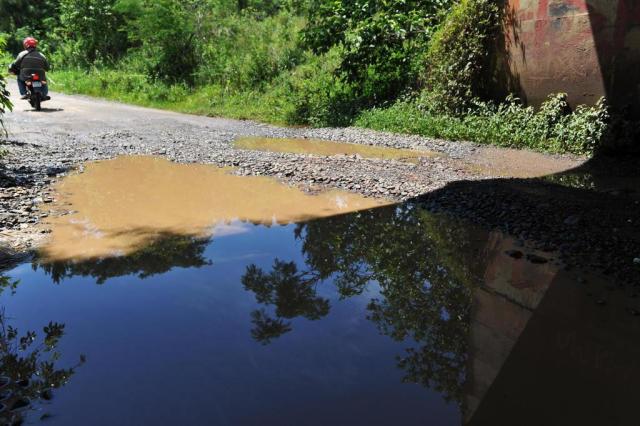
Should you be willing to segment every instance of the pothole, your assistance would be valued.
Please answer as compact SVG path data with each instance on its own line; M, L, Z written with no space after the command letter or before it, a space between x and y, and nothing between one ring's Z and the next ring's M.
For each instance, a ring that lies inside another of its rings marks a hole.
M301 154L309 154L323 156L346 155L359 155L365 158L371 158L393 160L398 160L408 162L417 162L419 158L440 156L441 154L432 151L407 149L400 149L387 147L329 141L314 139L284 138L244 137L237 139L234 143L234 147L240 149Z
M242 232L243 225L281 225L377 207L390 203L337 190L311 195L267 177L239 176L229 173L231 169L199 164L178 164L159 157L125 156L111 160L88 163L83 172L70 175L55 185L59 201L51 208L72 212L65 215L52 214L46 224L52 231L49 241L41 249L43 257L48 260L86 259L128 254L157 239L169 235L190 235L196 237Z

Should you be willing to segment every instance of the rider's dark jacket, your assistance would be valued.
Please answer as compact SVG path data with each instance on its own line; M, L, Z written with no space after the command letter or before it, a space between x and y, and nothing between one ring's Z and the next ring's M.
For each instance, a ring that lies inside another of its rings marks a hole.
M34 48L30 48L20 53L10 67L11 71L17 74L19 73L18 78L24 81L28 79L34 73L44 74L39 76L44 80L46 77L44 72L49 70L50 66L48 61L44 55Z

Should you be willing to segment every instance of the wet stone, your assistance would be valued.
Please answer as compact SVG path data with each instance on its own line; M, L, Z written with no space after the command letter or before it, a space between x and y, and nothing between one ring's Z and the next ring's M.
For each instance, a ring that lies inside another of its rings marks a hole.
M528 254L526 257L528 261L529 261L536 264L543 264L548 263L548 259L545 258L534 254Z
M524 257L524 253L518 250L509 250L505 252L507 255L515 259L520 259Z
M237 139L234 143L235 147L241 149L302 154L309 154L326 156L341 155L351 155L350 160L359 160L363 158L378 159L390 159L415 162L420 158L427 157L433 157L439 154L432 151L404 149L362 144L342 143L332 141L313 139L279 138L247 137Z

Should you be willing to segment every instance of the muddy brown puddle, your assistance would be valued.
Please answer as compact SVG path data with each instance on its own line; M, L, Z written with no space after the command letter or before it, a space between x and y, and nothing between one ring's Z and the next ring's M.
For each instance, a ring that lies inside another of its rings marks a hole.
M77 229L116 234L154 228L153 238L127 240L118 256L71 256L67 248L57 261L38 257L7 272L0 282L3 324L19 330L18 337L30 330L52 334L49 344L57 343L56 356L44 350L33 355L36 361L52 360L45 370L58 372L56 386L50 386L51 375L34 374L37 364L17 365L11 348L23 355L29 353L7 344L12 335L0 333L2 366L0 385L8 396L0 413L0 420L36 422L43 415L49 425L167 425L272 426L505 425L637 425L638 393L633 391L640 378L640 299L612 289L610 279L586 268L566 269L555 252L542 251L503 232L482 230L446 216L429 213L413 202L372 207L369 200L354 198L338 204L334 194L314 199L269 180L235 177L220 169L173 165L160 160L132 158L88 166L84 174L72 175L61 184L71 204L83 207L72 217L84 223ZM188 205L190 196L203 194L205 186L211 193L245 192L255 200L230 210L219 202L238 202L239 194L212 196L205 204ZM174 182L197 169L191 190ZM28 395L28 409L11 410L18 395ZM127 171L130 185L118 181L115 164ZM162 199L158 194L180 197L181 207ZM143 199L159 211L151 214L139 205ZM186 208L200 210L194 217L183 215ZM200 233L215 222L214 232ZM255 206L256 199L271 207ZM286 196L298 201L285 204Z
M408 162L417 162L419 158L426 157L431 157L442 155L432 151L407 149L398 149L386 147L330 141L315 139L277 138L251 137L238 138L234 143L235 147L241 149L302 154L309 154L323 156L346 155L359 155L365 158L387 159L400 160Z
M81 259L128 254L162 235L186 235L204 237L212 233L233 232L233 222L240 222L267 225L281 225L381 206L386 202L340 191L331 191L311 195L267 177L245 177L233 175L232 170L199 164L176 164L161 158L137 156L124 156L111 160L87 164L82 172L67 177L55 187L59 195L58 210L70 210L72 214L51 218L47 224L52 228L51 237L43 249L43 255L51 260Z

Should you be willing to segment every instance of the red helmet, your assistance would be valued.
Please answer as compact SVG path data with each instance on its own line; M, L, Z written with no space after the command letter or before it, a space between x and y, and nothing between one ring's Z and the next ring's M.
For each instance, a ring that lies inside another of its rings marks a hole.
M24 38L23 45L25 49L38 47L36 46L38 45L38 41L35 38L31 37Z

